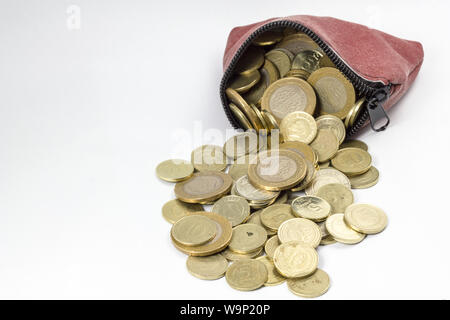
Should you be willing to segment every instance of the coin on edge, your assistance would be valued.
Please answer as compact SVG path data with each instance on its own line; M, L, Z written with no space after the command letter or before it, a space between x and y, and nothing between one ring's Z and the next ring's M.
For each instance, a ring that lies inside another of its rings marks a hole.
M278 285L282 283L286 280L276 269L272 259L267 256L264 256L256 258L256 260L260 261L266 266L268 273L268 279L265 283L264 285L267 286L273 286Z
M293 278L287 280L287 284L290 291L296 295L306 298L312 298L320 296L327 292L330 286L330 280L328 274L321 269L317 269L314 273L306 277L300 278Z
M353 193L350 189L343 185L338 183L328 184L323 186L318 189L316 196L321 198L328 202L331 206L331 210L332 214L335 213L340 213L344 212L347 207L353 203L354 199Z
M293 218L282 223L278 230L278 237L281 243L286 243L292 241L299 241L309 245L315 249L320 243L322 236L319 226L314 222L304 218Z
M228 261L220 254L214 254L214 255L203 257L199 257L189 256L186 262L186 266L189 272L194 276L200 279L207 280L213 280L218 279L224 276L226 271L228 267Z
M198 246L204 244L208 242L216 236L217 229L216 224L214 221L202 215L197 215L193 214L184 217L179 220L172 226L171 233L172 238L177 242L183 245L188 246Z
M288 278L304 277L310 275L317 269L319 258L317 251L309 245L296 241L292 241L279 245L275 251L273 259L275 266L279 273Z
M230 195L223 197L216 202L215 202L211 210L211 211L225 217L229 220L233 227L238 225L242 223L249 217L250 213L250 207L246 199L242 197L233 195Z
M315 196L301 196L294 199L291 204L293 213L297 216L303 218L309 219L318 222L323 221L330 215L331 211L331 205L325 200L319 197Z
M345 222L353 229L361 233L368 234L374 234L378 233L382 231L386 228L388 221L387 215L379 208L372 205L359 203L357 204L353 204L346 208L344 215Z
M258 289L266 283L268 279L268 272L265 264L257 260L250 259L248 260L238 260L232 263L228 269L226 273L226 280L229 285L233 288L237 290L246 291L250 291Z
M172 160L167 160L160 163L156 168L156 173L159 178L166 181L171 182L177 182L185 180L191 177L194 171L193 165L189 162L184 160L178 159L170 159Z
M238 121L242 128L243 128L246 130L253 129L252 125L245 115L244 114L235 104L231 103L230 102L229 107L233 114L238 120Z
M360 233L354 230L347 225L344 220L344 213L338 213L332 215L327 218L326 223L326 227L328 231L333 237L337 241L346 244L355 244L361 242L365 238L365 234Z
M199 204L195 204L187 203L181 201L177 199L173 199L165 203L162 208L162 214L165 219L172 224L184 217L189 213L200 211L203 211L203 206Z

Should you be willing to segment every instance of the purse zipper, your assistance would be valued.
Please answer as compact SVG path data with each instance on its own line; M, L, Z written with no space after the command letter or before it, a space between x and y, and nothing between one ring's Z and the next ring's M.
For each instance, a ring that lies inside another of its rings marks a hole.
M366 122L369 118L371 127L375 131L383 131L388 125L390 120L385 111L383 105L389 97L391 89L391 84L384 85L383 83L370 81L363 78L356 73L317 35L310 29L296 22L288 20L277 20L279 21L270 22L262 26L253 32L243 43L237 51L231 61L222 78L220 86L220 95L222 104L228 119L236 130L241 127L231 114L225 92L229 80L233 73L233 69L245 50L249 47L253 40L266 31L277 28L283 28L290 27L309 36L322 50L353 85L359 96L364 96L367 102L366 106L360 113L354 123L347 131L348 136L354 135ZM379 122L382 122L380 126Z

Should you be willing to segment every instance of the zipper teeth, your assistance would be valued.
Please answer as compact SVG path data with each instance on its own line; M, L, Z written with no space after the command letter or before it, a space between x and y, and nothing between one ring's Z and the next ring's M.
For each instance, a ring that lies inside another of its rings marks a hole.
M352 84L360 96L369 96L376 90L376 84L361 78L345 64L343 60L317 35L310 29L296 22L285 20L270 22L262 26L253 32L243 43L237 51L234 56L225 72L220 85L220 94L222 103L227 117L235 129L240 129L239 125L232 115L227 105L227 100L225 94L225 87L231 75L231 72L242 54L256 37L266 31L279 27L290 27L306 34L319 46L335 65ZM369 117L369 113L365 107L358 116L353 126L347 129L347 135L354 135L365 123Z

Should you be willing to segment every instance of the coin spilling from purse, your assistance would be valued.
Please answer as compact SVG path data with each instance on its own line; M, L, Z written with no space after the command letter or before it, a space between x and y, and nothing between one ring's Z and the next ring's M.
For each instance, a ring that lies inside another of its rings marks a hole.
M177 159L167 160L157 165L156 172L160 179L175 183L174 190L176 198L167 202L162 209L162 216L172 224L170 235L174 247L187 255L187 271L197 278L211 280L224 277L231 288L245 291L286 283L289 290L298 296L310 298L322 295L329 289L330 279L327 272L318 268L320 247L335 244L356 244L386 228L388 220L383 210L373 205L355 202L352 190L372 187L378 182L379 172L374 166L366 144L362 141L346 139L346 128L351 127L365 102L363 97L357 97L352 85L308 36L291 29L268 31L255 40L238 61L226 92L231 112L245 130L226 140L223 146L203 145L192 151L190 161Z

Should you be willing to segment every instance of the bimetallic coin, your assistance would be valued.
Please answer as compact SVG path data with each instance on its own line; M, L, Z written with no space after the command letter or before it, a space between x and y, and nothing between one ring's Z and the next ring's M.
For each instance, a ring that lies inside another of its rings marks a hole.
M165 203L162 209L162 214L165 219L169 222L173 224L174 223L185 216L190 213L199 211L203 211L203 206L199 204L186 203L176 199L174 199Z
M277 230L284 221L291 219L296 217L292 213L291 205L287 204L276 204L278 205L273 205L266 208L261 211L260 218L263 225L268 228L272 230Z
M324 115L317 118L316 119L317 127L319 130L322 129L328 129L332 131L338 139L340 145L341 144L342 144L345 139L346 135L346 132L345 127L342 121L338 117L331 115Z
M271 236L276 234L276 231L271 230L264 226L261 222L260 217L260 213L261 213L263 209L261 209L252 213L246 223L250 223L258 225L262 227L266 230L268 236Z
M344 212L349 205L353 203L354 199L353 193L350 189L343 185L338 183L331 183L333 184L328 184L321 187L317 190L316 196L321 198L328 202L331 206L331 210L332 214L336 213L340 213Z
M240 260L233 262L226 272L226 279L228 284L233 288L237 290L245 291L249 291L257 289L264 285L268 279L268 272L265 264L260 261L251 259L252 260Z
M304 70L310 74L316 70L320 67L320 61L323 56L324 55L320 52L316 50L304 50L300 52L295 56L295 57L292 64L292 69Z
M301 196L294 199L291 205L293 213L297 216L303 218L309 219L318 222L323 221L330 215L331 211L331 206L328 202L323 199L319 197L313 196Z
M196 246L187 246L180 243L175 240L171 234L172 241L175 247L179 250L187 254L194 256L208 256L219 252L223 250L227 247L231 240L232 234L232 229L231 225L226 218L211 212L195 212L194 215L202 215L212 220L216 223L216 234L214 238L210 241L202 245Z
M325 168L316 172L316 174L313 180L310 184L305 190L306 195L316 195L318 189L324 185L334 183L339 183L345 186L350 189L351 185L349 180L347 176L339 171L333 168Z
M235 104L231 103L229 105L230 110L238 121L242 128L243 128L246 130L253 129L252 125L245 115L244 114Z
M204 145L199 147L192 151L191 156L191 162L196 170L201 171L223 171L227 166L227 160L222 148L222 147L215 145Z
M330 160L337 152L339 148L339 143L338 139L335 134L331 130L327 129L319 129L315 138L310 144L313 149L316 153L318 157L318 162L324 162Z
M157 176L161 179L170 182L177 182L185 180L191 177L194 171L194 168L190 162L184 160L176 159L167 160L162 162L157 166L156 171Z
M258 140L258 136L254 132L248 131L236 135L228 139L224 145L223 149L225 154L229 157L235 159L244 156L248 154L252 154L256 153L259 149Z
M321 115L327 114L331 114L341 119L345 119L348 113L354 105L355 101L355 91L350 81L336 68L325 67L314 71L308 79L308 83L313 86L317 95Z
M383 210L372 205L366 204L352 204L346 208L344 216L345 222L353 229L361 233L368 234L374 234L378 233L382 231L386 228L388 220L387 216Z
M186 262L186 266L189 272L194 276L200 279L207 280L213 280L218 279L224 276L226 271L228 267L228 261L220 254L214 254L214 255L203 257L199 257L189 256Z
M266 241L264 248L264 250L266 254L269 258L273 259L273 255L276 249L281 243L277 235L274 235Z
M254 224L247 223L234 227L231 241L229 244L229 249L237 253L246 254L254 252L262 248L267 239L267 233L264 228L258 225Z
M306 81L296 78L284 78L272 83L265 91L261 101L261 109L271 112L279 124L283 118L290 113L297 111L303 111L309 114L313 114L316 106L316 96L313 89Z
M247 176L243 176L236 181L236 190L239 195L245 198L250 201L261 202L267 202L276 199L280 192L274 192L255 188L249 181Z
M347 244L355 244L361 242L365 238L365 234L360 233L354 230L347 225L344 220L344 213L338 213L332 215L327 218L326 223L326 227L328 231L333 237L336 241Z
M351 183L351 187L354 189L359 189L368 188L373 186L378 182L379 176L379 171L373 166L371 166L369 170L363 174L349 177L349 179Z
M278 230L278 237L281 243L287 243L291 241L299 241L309 245L314 248L318 246L322 238L321 232L317 224L307 219L301 218L293 218L282 223Z
M231 80L229 84L229 87L233 89L239 93L244 93L248 91L255 85L260 81L261 76L258 70L256 69L250 71L235 75Z
M182 218L176 222L173 226L171 230L171 235L174 240L179 243L186 246L198 246L204 244L208 242L215 237L217 229L216 224L214 221L202 215L197 215L193 214Z
M285 141L279 145L279 149L288 149L298 153L306 159L312 163L316 163L316 156L314 150L307 144L303 142L297 141Z
M293 278L287 280L287 284L290 291L296 295L306 298L312 298L320 296L327 292L330 286L330 280L328 274L321 269L317 269L314 273L306 277L300 278Z
M299 184L292 188L291 189L292 192L297 192L303 190L310 184L314 177L316 172L316 170L314 166L310 161L306 160L305 161L307 165L307 173L305 177Z
M297 141L302 142L308 144L313 141L316 136L317 132L317 126L315 121L313 117L309 114L301 111L297 111L287 114L281 122L280 126L280 130L283 136L286 141Z
M310 246L301 242L296 241L292 241L279 245L275 251L273 259L275 266L279 273L288 278L304 277L313 273L317 268L319 260L318 254L316 250Z
M365 151L368 151L368 148L367 144L362 141L358 140L346 140L345 142L341 144L340 149L349 148L359 148Z
M247 254L243 254L237 253L233 251L228 248L221 252L221 253L227 260L232 261L247 259L252 259L257 257L260 256L261 253L263 249L262 246L260 249L253 252Z
M269 46L274 44L278 42L283 38L283 34L280 32L274 31L270 31L270 30L265 32L256 38L253 42L254 45L263 46Z
M277 285L283 283L286 279L277 271L273 262L272 259L266 256L264 256L256 258L256 260L260 261L266 266L268 273L268 279L265 283L264 285L267 286L272 286Z
M359 175L366 172L370 169L371 165L372 159L369 153L359 148L345 148L338 151L335 156L331 161L332 166L345 174L349 176Z
M264 190L275 191L290 189L296 185L305 177L307 168L305 160L295 152L288 150L281 150L271 149L271 150L259 152L256 164L250 164L248 171L248 179L253 185Z
M264 51L262 48L254 46L250 46L239 59L234 69L234 73L242 73L251 71L259 69L263 65L264 61Z
M230 191L233 181L231 177L225 173L213 171L203 171L195 173L191 178L182 182L178 182L175 186L174 191L177 198L182 201L190 203L205 203L212 202L226 194Z
M249 217L250 213L250 207L247 201L242 197L233 195L229 195L220 199L216 202L214 204L211 211L225 217L229 220L233 227L238 225L242 223Z
M288 55L282 51L278 50L272 50L267 53L266 52L265 58L273 63L277 68L281 77L284 77L286 74L291 68L291 61Z

